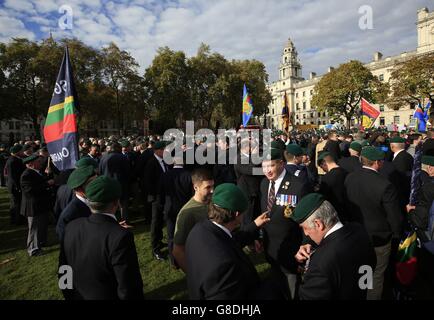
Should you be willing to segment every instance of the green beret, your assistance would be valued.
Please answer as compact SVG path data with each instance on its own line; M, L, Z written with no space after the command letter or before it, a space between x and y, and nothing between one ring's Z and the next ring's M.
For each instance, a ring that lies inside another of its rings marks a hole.
M369 160L374 161L379 160L383 160L385 156L385 153L377 148L372 146L368 146L364 148L363 148L361 152L361 156L366 158Z
M105 176L99 176L87 185L85 192L86 196L90 201L94 202L105 203L109 203L114 201L120 199L122 191L120 183L116 180L112 178Z
M403 138L398 136L393 137L391 140L390 138L390 143L405 143L406 141L407 140Z
M22 149L24 151L31 150L32 148L33 147L29 144L25 144Z
M16 154L17 153L21 151L22 151L23 147L22 145L18 144L13 146L10 149L10 153Z
M325 200L322 194L316 193L310 193L302 198L298 203L291 216L294 221L300 224L304 222L314 211L316 211Z
M299 156L303 155L303 151L301 147L299 145L295 144L288 144L286 147L286 149L287 153L288 153L295 156Z
M427 155L423 155L425 156L422 156L422 164L428 165L430 166L434 166L434 156Z
M324 160L324 158L331 155L331 153L327 151L323 151L319 153L318 158L318 162Z
M217 206L234 212L242 212L246 210L248 206L248 201L246 197L240 188L234 184L228 183L224 183L219 185L215 188L212 198L212 203Z
M121 142L120 143L121 147L129 147L130 146L130 142L126 140L125 140Z
M156 150L164 149L168 144L166 141L162 140L158 141L156 141L153 147Z
M364 139L361 143L362 148L370 145L369 142L370 141L365 140Z
M84 166L74 170L71 174L68 179L67 184L72 190L81 186L91 177L95 175L95 171L93 165L88 165L90 166Z
M75 165L77 169L83 167L92 166L96 169L98 167L98 163L93 159L89 157L83 157L75 163Z
M283 150L276 148L271 148L270 153L270 158L267 160L283 160Z
M278 149L283 150L281 151L285 150L285 144L282 140L278 139L279 140L272 141L271 144L271 148Z
M31 163L32 162L38 159L39 157L39 155L37 154L33 154L27 157L22 160L23 164Z
M349 147L351 149L360 153L362 149L362 145L359 143L354 141L353 143L352 141Z

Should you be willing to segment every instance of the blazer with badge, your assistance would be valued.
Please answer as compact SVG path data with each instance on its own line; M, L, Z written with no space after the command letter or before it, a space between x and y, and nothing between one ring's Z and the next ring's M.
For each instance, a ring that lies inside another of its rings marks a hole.
M294 257L298 250L302 242L303 236L299 225L290 218L293 208L300 199L309 192L309 186L301 179L286 172L284 177L276 194L276 200L270 212L270 221L263 227L264 233L264 242L266 258L271 265L283 267L291 273L297 272L297 263ZM268 193L270 183L268 179L264 178L261 183L260 189L261 193L261 209L264 213L267 209Z
M74 272L73 277L73 290L62 290L66 299L89 300L110 300L143 299L143 286L133 234L128 230L120 226L114 218L103 214L93 214L86 218L79 218L67 224L59 258L59 265L69 265Z
M21 215L28 217L32 217L37 216L43 214L48 214L49 193L48 189L49 187L44 177L32 169L27 168L23 173L20 180L21 188L22 192Z
M363 290L359 288L359 279L364 275L359 273L359 268L364 265L371 266L374 271L376 264L376 256L368 235L362 226L356 223L349 223L328 235L312 253L299 292L300 299L305 300L366 300L367 289Z

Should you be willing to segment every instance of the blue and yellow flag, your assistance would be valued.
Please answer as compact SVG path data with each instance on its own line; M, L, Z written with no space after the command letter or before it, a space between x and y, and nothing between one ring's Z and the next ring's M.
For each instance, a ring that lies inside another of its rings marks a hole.
M248 123L253 112L253 107L252 100L250 96L247 91L246 85L244 83L243 97L242 116L243 126L246 127Z
M68 49L66 46L64 55L57 78L46 120L44 128L44 137L47 144L48 151L55 166L60 170L70 169L75 167L75 163L78 159L77 130L77 122L75 108L77 100Z

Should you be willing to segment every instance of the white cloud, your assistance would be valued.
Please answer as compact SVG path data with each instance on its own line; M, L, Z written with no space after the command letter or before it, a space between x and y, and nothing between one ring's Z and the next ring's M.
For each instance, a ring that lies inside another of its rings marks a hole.
M32 40L36 37L33 32L26 30L24 24L19 20L15 18L11 17L4 16L0 16L0 42L5 42L9 41L13 37L22 37L27 38Z
M335 66L350 59L357 59L367 62L371 60L374 51L380 51L387 56L415 49L417 44L416 27L416 10L427 5L433 11L432 0L416 0L399 2L392 0L304 0L292 1L270 0L215 0L132 0L128 1L72 0L7 0L2 10L9 16L15 18L13 27L4 26L6 33L1 29L3 39L13 32L25 32L25 21L40 23L42 32L44 26L48 28L50 19L57 20L60 16L57 10L65 2L73 8L74 18L73 31L52 30L54 37L73 36L93 46L102 46L114 41L123 49L131 52L141 65L142 72L151 62L157 48L166 45L175 50L183 50L189 55L194 55L201 41L209 44L213 50L220 52L229 59L258 59L265 63L271 80L276 80L282 51L289 36L297 47L305 76L312 70L320 74L325 72L329 65ZM361 5L369 5L373 8L374 30L359 30L358 24L360 16L358 10ZM31 11L37 11L38 15Z

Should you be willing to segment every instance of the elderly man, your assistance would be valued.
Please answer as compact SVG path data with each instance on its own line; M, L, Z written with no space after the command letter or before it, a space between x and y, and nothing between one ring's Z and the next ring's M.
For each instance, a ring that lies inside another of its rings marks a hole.
M189 234L186 244L187 283L190 298L197 300L237 300L255 298L259 295L260 280L255 267L243 251L242 247L252 240L256 230L269 221L267 214L262 214L246 227L245 231L233 232L240 226L243 212L248 208L248 201L241 189L233 184L225 183L220 185L215 189L208 212L208 219L196 224Z
M411 177L413 165L413 158L405 149L405 144L406 140L401 137L395 137L390 140L390 146L393 153L393 158L392 163L397 172L397 185L401 206L404 207L407 203L409 198L410 192Z
M354 172L362 167L360 160L360 153L362 149L362 145L359 143L354 141L349 145L349 149L348 149L350 156L341 158L338 163L340 167L341 167L348 173Z
M294 257L302 241L302 234L298 226L290 217L292 211L302 197L308 193L308 185L301 179L287 172L283 160L282 150L278 148L271 148L271 160L263 161L262 166L265 177L262 182L260 187L261 195L261 212L268 212L271 219L269 223L264 227L263 238L265 249L266 259L270 263L273 276L282 285L281 289L287 298L294 298L297 279L297 263Z
M63 293L66 299L109 300L143 299L143 287L133 235L129 230L120 226L115 216L122 193L121 185L117 180L104 176L100 176L88 184L85 191L92 214L88 217L79 218L71 222L66 226L64 239L61 245L61 251L59 261L60 265L69 265L73 271L73 289L64 290Z
M375 252L370 242L368 235L363 227L356 223L342 224L339 219L337 213L331 204L321 194L313 193L304 197L298 204L291 218L301 226L305 235L315 242L315 248L310 244L301 246L295 257L299 263L305 263L305 271L302 284L299 290L299 298L305 300L362 300L366 299L367 291L360 286L360 268L368 266L373 270L376 262Z
M35 154L23 159L23 163L27 166L26 170L22 173L20 181L22 193L21 215L27 217L29 229L27 243L27 249L29 256L34 256L42 254L42 246L46 245L48 224L49 204L49 186L54 184L54 180L46 180L40 172L41 166L41 160L39 156Z
M396 241L400 239L402 230L403 212L400 207L398 195L396 188L385 178L378 173L383 164L385 155L383 151L371 146L362 148L361 157L363 168L348 175L345 181L345 187L347 196L348 212L352 214L352 219L359 222L365 226L375 250L377 257L377 264L374 272L373 289L368 292L368 299L378 300L382 298L384 275L385 271L389 263L389 259L392 248L392 239Z
M22 157L23 155L22 151L23 147L22 145L15 145L10 148L10 152L11 156L7 160L5 166L5 171L7 175L7 188L10 194L10 220L11 224L24 224L24 218L20 215L21 201L21 190L20 179L22 174L26 168L22 161Z

